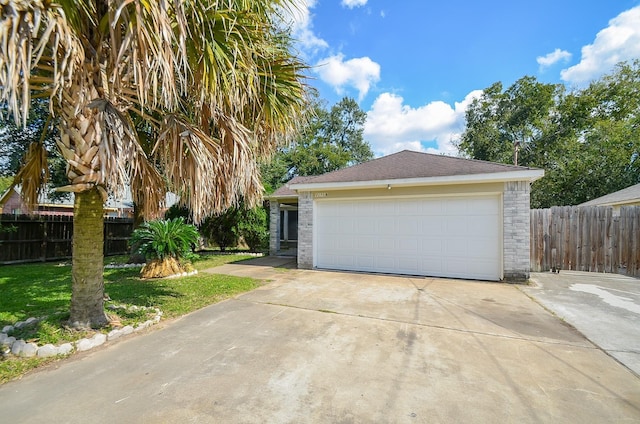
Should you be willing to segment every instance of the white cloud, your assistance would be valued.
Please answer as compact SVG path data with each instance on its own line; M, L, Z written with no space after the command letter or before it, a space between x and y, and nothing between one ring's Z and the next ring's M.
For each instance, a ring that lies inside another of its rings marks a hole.
M294 4L292 8L284 13L290 16L289 23L291 26L294 38L297 39L303 49L311 53L315 52L320 49L324 49L328 47L328 43L324 40L316 36L313 31L312 16L310 9L315 8L316 0L294 0Z
M367 0L342 0L341 5L347 7L351 9L356 7L363 6L367 4Z
M406 149L434 153L453 155L457 155L457 149L451 142L459 138L465 126L465 111L473 100L481 95L482 91L476 90L468 94L462 102L456 102L453 107L445 102L435 101L423 106L415 108L403 104L404 98L391 93L383 93L374 102L370 111L368 111L364 131L364 137L371 145L375 153L379 155L385 155ZM422 145L423 141L436 141L438 148L426 148Z
M541 71L542 70L555 64L561 61L567 62L571 59L572 55L567 51L557 48L552 52L546 55L537 57L537 62L540 66Z
M582 55L580 63L561 71L561 78L565 81L578 84L588 82L611 70L619 62L640 57L640 5L622 13L609 21L609 26L598 33L593 44L587 45L582 48Z
M332 86L338 94L343 94L346 87L354 87L359 93L358 99L362 100L369 90L371 86L379 81L380 77L380 65L373 61L369 57L355 58L344 61L344 55L339 54L320 60L313 69L319 75L321 80Z

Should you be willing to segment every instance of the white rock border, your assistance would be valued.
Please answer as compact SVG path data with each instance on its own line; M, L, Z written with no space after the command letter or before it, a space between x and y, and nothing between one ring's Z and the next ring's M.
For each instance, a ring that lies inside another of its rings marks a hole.
M106 334L99 332L90 338L84 338L75 342L65 343L58 346L51 344L47 344L39 346L35 343L28 343L25 341L9 335L13 331L38 322L47 317L34 318L36 317L31 317L24 321L17 322L13 325L4 326L0 332L0 352L4 355L11 354L18 357L38 357L43 358L61 355L67 355L77 351L86 351L103 344L107 341L114 340L126 335L143 330L159 322L163 314L161 310L157 308L132 305L132 306L110 304L106 307L111 310L130 310L134 311L141 310L147 311L152 309L155 313L154 318L138 324L135 327L130 325L115 329Z
M105 269L111 269L132 268L141 268L146 264L142 263L128 263L120 264L112 263L104 266Z

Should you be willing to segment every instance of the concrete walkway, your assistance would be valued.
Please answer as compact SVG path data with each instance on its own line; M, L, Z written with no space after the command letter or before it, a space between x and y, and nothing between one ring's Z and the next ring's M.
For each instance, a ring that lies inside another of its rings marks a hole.
M558 274L550 273L533 273L531 279L534 284L529 287L523 287L523 291L533 297L545 307L573 326L591 341L640 376L640 279L614 274L593 273L572 271L562 271Z
M640 379L514 286L506 284L302 270L292 269L289 262L274 263L277 257L218 267L211 271L256 276L269 281L254 291L201 310L142 335L125 338L0 387L0 415L2 422L129 423L365 423L373 422L398 423L569 423L640 422Z

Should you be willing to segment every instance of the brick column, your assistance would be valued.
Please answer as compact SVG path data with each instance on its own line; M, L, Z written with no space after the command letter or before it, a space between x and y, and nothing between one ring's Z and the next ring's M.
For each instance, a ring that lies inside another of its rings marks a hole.
M503 244L504 278L507 281L522 281L528 279L530 275L530 186L529 182L519 181L517 182L506 182L503 200L504 215L503 230Z
M313 269L313 198L311 192L299 192L298 215L298 241L297 258L298 268L305 269Z
M270 238L269 245L270 255L276 255L280 250L280 205L278 201L273 198L270 202L270 224L269 228Z

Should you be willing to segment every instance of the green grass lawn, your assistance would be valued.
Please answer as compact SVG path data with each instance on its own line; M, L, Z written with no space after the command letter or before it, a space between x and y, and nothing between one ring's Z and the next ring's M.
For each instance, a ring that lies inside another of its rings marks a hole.
M65 329L63 324L68 315L71 293L71 266L67 263L41 263L20 265L0 266L0 328L33 317L50 317L31 328L22 330L11 335L41 344L49 343L58 344L79 339L89 334ZM108 268L104 270L105 291L114 303L118 304L156 307L163 311L163 318L174 318L255 288L258 282L253 279L204 273L179 278L150 280L140 280L138 268ZM20 376L29 370L56 359L19 359L9 356L0 359L0 384ZM206 255L193 263L197 271L250 258L252 256L239 254L235 255ZM125 325L145 321L148 317L146 312L115 312L108 310L108 315ZM127 258L121 257L104 258L106 264L123 262ZM101 331L112 329L108 327Z

